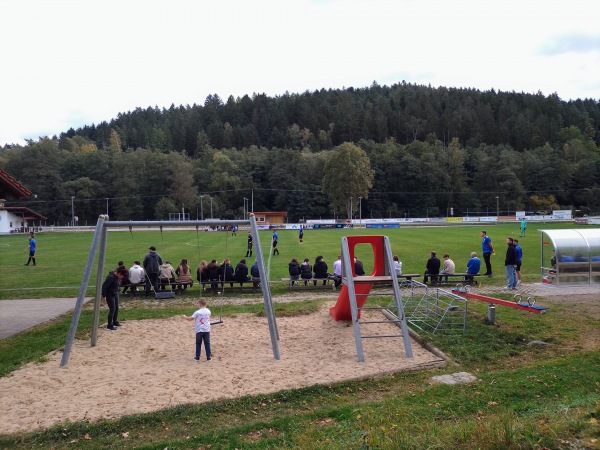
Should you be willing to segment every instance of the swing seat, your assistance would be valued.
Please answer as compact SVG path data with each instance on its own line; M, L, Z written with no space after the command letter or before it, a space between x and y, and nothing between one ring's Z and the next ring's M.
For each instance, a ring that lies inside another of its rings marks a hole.
M164 291L160 292L156 292L155 295L155 299L170 299L175 297L175 293L171 291Z

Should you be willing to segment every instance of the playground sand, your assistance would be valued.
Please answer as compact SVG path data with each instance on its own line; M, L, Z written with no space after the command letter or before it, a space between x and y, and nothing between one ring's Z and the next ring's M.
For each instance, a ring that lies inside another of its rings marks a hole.
M248 395L265 394L287 389L379 376L400 371L444 366L444 361L412 342L414 358L406 359L402 338L363 339L365 363L358 363L352 326L345 322L334 322L327 313L330 304L313 314L296 317L277 317L281 360L274 359L267 319L253 315L240 315L224 318L224 323L212 327L211 338L213 357L210 362L205 361L204 348L200 363L194 361L195 335L193 323L178 317L160 320L127 321L126 312L122 313L123 327L115 332L100 330L97 347L90 347L90 341L75 341L67 367L59 368L62 352L50 354L46 362L30 363L0 380L0 433L4 434L45 428L67 421L95 421L148 412L187 403L199 403ZM369 324L368 334L399 334L399 329L392 324ZM368 315L377 318L382 317L379 313L367 311Z

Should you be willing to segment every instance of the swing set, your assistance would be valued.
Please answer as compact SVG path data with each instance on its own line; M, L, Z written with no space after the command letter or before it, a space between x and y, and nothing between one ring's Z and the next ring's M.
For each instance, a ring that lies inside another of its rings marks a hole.
M137 227L159 227L162 233L164 226L184 228L195 226L198 240L198 232L199 226L230 226L249 225L255 245L255 252L259 268L260 284L262 290L265 310L268 321L272 348L275 360L279 360L280 356L278 343L279 337L272 302L268 277L264 261L256 220L254 214L250 214L248 220L212 220L170 221L109 221L108 216L100 215L97 223L79 291L60 366L65 366L68 362L83 307L86 292L88 288L94 262L97 256L97 272L94 302L94 309L91 338L91 347L95 346L97 342L100 313L102 278L105 270L106 247L109 228L124 228L128 227L133 237L132 228ZM211 324L223 323L220 318Z

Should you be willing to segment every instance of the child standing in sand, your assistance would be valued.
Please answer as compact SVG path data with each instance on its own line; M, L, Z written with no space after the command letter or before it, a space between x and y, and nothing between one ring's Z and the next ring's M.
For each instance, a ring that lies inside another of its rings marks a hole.
M207 302L201 298L198 302L199 309L190 316L183 315L183 318L190 321L195 320L196 344L195 361L199 361L200 358L202 342L204 343L207 361L211 361L210 332L210 326L211 312L207 307Z

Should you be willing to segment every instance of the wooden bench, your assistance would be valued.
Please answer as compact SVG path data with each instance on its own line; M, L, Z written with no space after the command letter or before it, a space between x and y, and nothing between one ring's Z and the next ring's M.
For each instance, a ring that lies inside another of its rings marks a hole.
M176 281L172 282L168 281L159 281L158 286L160 291L164 291L166 287L170 287L170 290L178 293L182 293L184 291L189 287L191 288L193 285L193 281L187 282L182 282Z
M145 281L140 283L134 284L136 283L123 284L119 287L123 289L121 294L126 294L135 295L138 293L142 293L142 295L145 291Z
M485 276L481 274L454 273L453 274L442 274L438 275L438 282L435 284L442 285L447 285L454 284L453 281L462 281L466 284L473 285L479 284L476 278ZM471 277L474 279L471 281L466 279L466 277ZM448 281L446 281L446 277L448 277ZM432 277L429 274L428 277Z
M287 278L282 278L281 281L288 283L288 289L331 289L335 290L336 289L333 278L318 278L304 279L300 278L297 280L293 280L293 284L289 277ZM322 283L325 282L325 284Z
M421 276L421 274L400 274L402 275L397 275L397 277L399 280L404 279L409 281L415 278L420 278Z

